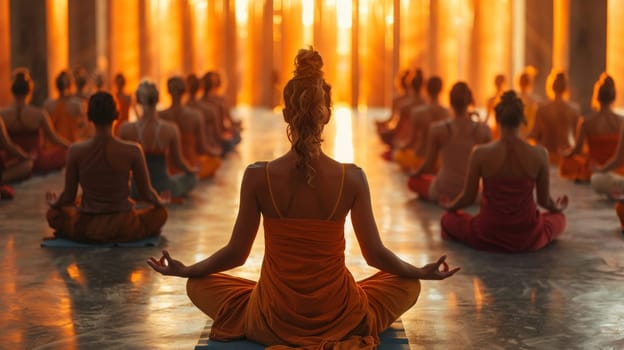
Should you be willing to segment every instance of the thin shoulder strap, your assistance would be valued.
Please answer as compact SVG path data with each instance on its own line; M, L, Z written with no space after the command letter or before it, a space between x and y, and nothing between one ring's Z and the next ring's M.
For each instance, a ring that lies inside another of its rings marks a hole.
M270 179L269 170L269 163L267 160L265 167L266 176L269 193L271 200L272 203L275 210L279 217L279 218L283 218L283 216L276 204L273 193Z
M134 124L135 126L137 131L137 135L139 143L144 147L145 147L145 145L143 141L143 136L144 128L142 127L141 126L139 121L138 121Z
M337 199L331 213L328 217L327 220L331 220L334 216L339 204L341 200L342 195L344 186L345 172L345 164L341 164L342 166L342 170L341 181Z
M153 142L153 149L155 150L159 150L163 148L161 145L160 135L160 131L162 123L161 123L160 119L156 119L156 125L154 137Z

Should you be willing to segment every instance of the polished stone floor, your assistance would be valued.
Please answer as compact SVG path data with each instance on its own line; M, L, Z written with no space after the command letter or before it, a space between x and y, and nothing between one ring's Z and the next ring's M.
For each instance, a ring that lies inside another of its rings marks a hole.
M458 244L442 241L439 232L440 208L417 200L405 187L405 179L395 166L379 159L380 148L371 120L384 116L384 111L353 112L337 108L325 136L325 151L345 162L355 162L365 169L370 183L377 222L386 245L411 262L421 265L447 253L451 264L463 268L454 278L442 282L424 281L419 302L402 317L412 349L624 349L624 237L619 230L612 203L596 195L586 186L553 178L553 193L570 195L567 230L559 240L542 251L527 254L507 255L479 252ZM230 154L215 178L202 183L185 204L172 207L164 232L165 242L158 248L67 249L39 248L40 239L51 233L44 220L46 190L61 191L62 173L35 178L16 186L17 199L0 204L0 349L192 349L207 319L185 297L185 280L157 275L144 262L165 247L185 263L201 259L227 242L236 213L240 180L245 166L253 161L270 159L286 151L288 146L282 117L269 111L240 109L236 112L245 123L244 139L235 153ZM347 261L355 276L362 277L373 272L362 259L348 222ZM251 279L258 276L263 250L263 234L259 234L247 264L232 272Z

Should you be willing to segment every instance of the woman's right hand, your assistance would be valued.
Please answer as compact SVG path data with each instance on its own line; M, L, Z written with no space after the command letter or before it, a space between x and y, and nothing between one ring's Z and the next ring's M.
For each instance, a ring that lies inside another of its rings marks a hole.
M419 279L426 280L442 280L450 277L460 270L460 267L457 267L449 271L449 267L445 260L446 260L446 256L441 256L435 263L431 263L426 265L421 268L421 276L419 276Z
M186 271L186 266L181 262L172 258L166 249L162 251L163 255L158 259L151 257L147 260L147 264L151 267L156 271L164 275L176 276L181 277L188 277Z

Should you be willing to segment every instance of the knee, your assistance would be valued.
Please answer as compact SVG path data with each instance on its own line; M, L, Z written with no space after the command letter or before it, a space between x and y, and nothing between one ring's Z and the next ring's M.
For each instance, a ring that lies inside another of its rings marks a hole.
M596 192L603 193L609 192L610 175L606 173L595 173L590 177L590 182L591 186Z

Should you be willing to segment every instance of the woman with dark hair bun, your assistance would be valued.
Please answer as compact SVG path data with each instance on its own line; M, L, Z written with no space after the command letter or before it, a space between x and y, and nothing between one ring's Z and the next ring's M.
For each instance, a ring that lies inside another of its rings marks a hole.
M28 101L34 85L27 69L19 68L15 70L11 89L14 99L14 103L4 108L0 112L11 140L34 159L33 170L34 174L43 174L59 170L65 165L67 148L70 142L57 134L47 114L41 109L29 105ZM52 145L45 145L44 138L48 142Z
M468 156L473 146L479 144L491 141L491 130L485 123L472 120L469 108L474 102L472 92L465 82L457 82L452 88L450 94L450 102L453 112L453 118L434 123L429 127L426 150L424 160L418 169L410 177L408 181L408 187L418 194L419 198L434 201L444 197L453 198L460 193L464 183L467 170ZM426 172L434 169L440 155L440 169L435 176Z
M574 147L565 156L560 164L560 175L565 178L577 181L589 181L591 177L593 168L605 165L615 153L618 143L619 131L622 126L622 117L614 112L611 108L616 96L615 84L612 78L604 72L595 84L594 93L594 106L595 110L581 121ZM624 167L619 167L614 171L620 175L624 175ZM587 144L588 154L582 154L585 144Z
M139 144L120 140L112 134L112 125L118 114L115 101L111 95L105 92L97 92L89 99L88 110L88 118L95 124L96 134L90 139L73 145L69 148L64 190L58 198L54 192L47 192L46 197L50 208L47 214L47 219L50 227L56 230L55 236L88 243L104 243L133 241L160 234L161 229L167 218L167 212L161 199L152 188L143 152ZM152 207L136 210L129 196L129 180L131 172L135 180L141 200L151 203ZM76 200L78 185L83 189L80 204L76 206Z
M303 49L296 56L294 77L285 85L283 114L292 148L284 155L271 161L255 163L247 168L242 180L239 212L229 243L207 259L189 266L172 258L166 250L160 258L150 258L147 264L162 274L189 278L187 284L187 294L195 305L214 320L209 337L223 341L245 338L270 346L279 345L309 349L373 349L379 342L379 334L415 303L419 295L421 279L445 279L457 272L458 268L449 270L444 256L433 263L418 268L402 260L383 245L372 213L369 189L363 170L352 164L342 164L328 157L321 149L323 127L329 122L331 104L330 87L323 78L321 55L312 49ZM357 283L345 265L345 218L349 212L360 247L367 262L382 271ZM226 275L220 272L242 265L248 257L262 216L266 248L259 282Z
M442 237L462 242L476 249L503 252L520 252L540 249L559 236L565 228L565 217L562 212L567 207L568 199L565 195L554 201L551 197L549 187L549 164L547 150L541 146L533 146L523 140L519 134L519 126L525 122L522 100L512 91L506 91L495 108L496 121L501 132L500 139L484 145L476 146L471 152L468 167L468 173L463 191L451 201L443 200L440 204L449 211L441 218ZM483 191L480 211L475 217L459 210L472 204L477 196L480 179L483 184ZM534 188L536 189L537 203L549 212L541 213L537 208L533 195Z

